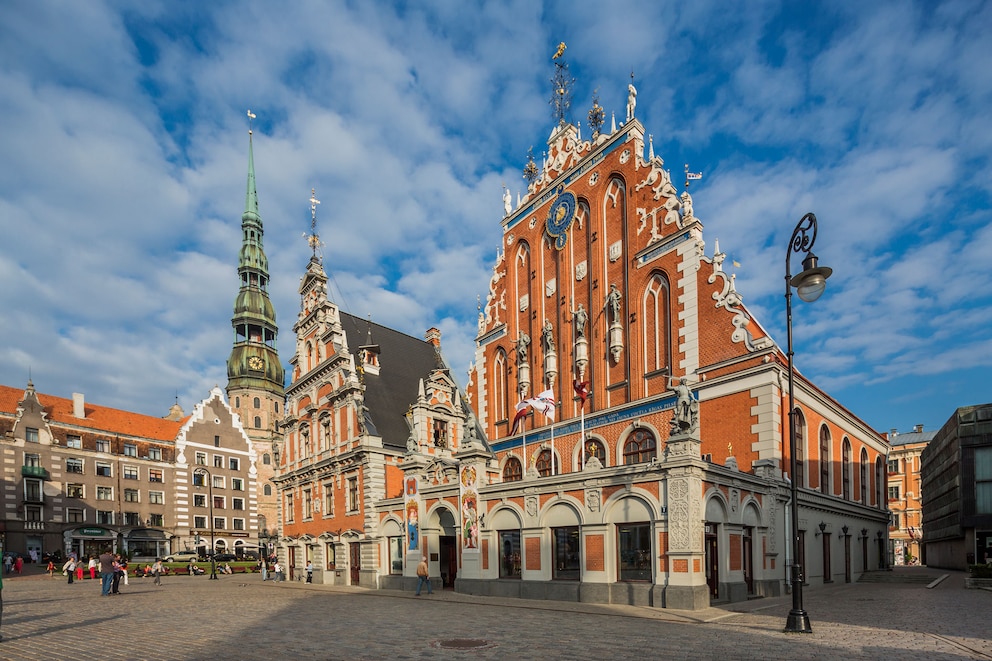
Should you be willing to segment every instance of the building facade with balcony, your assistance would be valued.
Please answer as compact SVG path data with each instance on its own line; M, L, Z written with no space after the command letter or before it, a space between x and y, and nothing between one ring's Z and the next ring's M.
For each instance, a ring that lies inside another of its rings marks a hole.
M71 400L37 392L30 381L23 390L0 385L0 450L2 454L2 516L0 524L5 550L40 556L46 553L74 551L81 557L97 554L109 547L139 558L155 558L189 546L190 526L199 511L190 504L191 483L184 453L194 456L201 446L210 458L221 456L225 465L217 471L224 479L224 524L220 538L226 549L257 535L256 504L251 497L253 456L243 440L245 434L224 403L219 389L195 407L194 416L184 417L178 403L165 419L91 404L78 392ZM243 537L231 515L235 486L243 484ZM205 520L203 530L209 534L210 526ZM217 436L225 441L215 446Z
M922 533L921 459L922 452L935 435L935 431L923 431L923 425L916 425L911 432L899 432L894 428L886 435L890 446L886 467L887 500L890 513L889 538L890 564L897 565L920 563Z

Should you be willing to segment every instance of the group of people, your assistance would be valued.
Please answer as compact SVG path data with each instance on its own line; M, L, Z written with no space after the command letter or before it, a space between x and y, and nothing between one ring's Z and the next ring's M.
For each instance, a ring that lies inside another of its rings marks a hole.
M62 572L67 578L67 584L73 584L74 580L83 580L84 572L88 570L91 579L95 579L98 571L101 579L101 594L105 596L120 594L120 585L122 581L125 586L129 584L128 577L128 564L126 559L119 554L113 554L108 547L99 557L90 556L86 560L79 558L74 551L70 552L68 558L62 566ZM55 568L54 563L50 561L48 568L50 575L54 576Z
M9 574L14 573L21 574L24 562L23 556L18 555L14 556L13 554L6 554L3 559L4 574Z

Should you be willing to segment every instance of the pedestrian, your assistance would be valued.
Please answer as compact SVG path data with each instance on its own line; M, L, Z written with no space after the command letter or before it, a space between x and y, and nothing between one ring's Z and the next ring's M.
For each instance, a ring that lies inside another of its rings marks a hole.
M84 564L80 561L74 561L76 569L76 576L77 580L81 582L84 577Z
M124 585L127 586L129 585L128 569L128 562L125 556L120 563L121 572Z
M112 578L112 588L111 590L112 594L119 594L119 588L121 579L123 575L122 566L122 562L120 554L115 554L113 561L113 566L114 572Z
M21 574L24 562L22 556L18 554L14 561L14 570L17 574Z
M279 583L282 579L282 569L281 565L277 560L274 565L274 581Z
M101 580L101 594L104 596L109 596L111 592L111 587L114 575L114 557L109 548L105 548L104 552L99 557L99 565Z
M267 560L264 558L260 558L258 562L259 568L262 576L262 580L264 581L268 580L268 575Z
M88 567L91 579L96 579L97 562L96 558L90 554L88 562Z
M156 558L155 564L152 567L152 574L154 577L154 584L160 586L162 585L161 579L161 575L163 571L163 566L161 558Z
M426 584L428 592L428 594L433 594L432 587L429 576L429 568L426 556L422 556L422 561L418 564L417 569L418 582L416 592L416 596L420 596L421 590L423 585Z
M13 559L12 555L8 554L4 556L3 561L4 569L4 573L9 574L12 572Z
M47 567L47 572L50 577L54 577L55 566L53 561L49 560Z
M68 579L68 584L72 584L73 582L75 571L76 569L75 562L71 557L63 564L63 575L67 575Z
M312 561L307 560L306 569L306 583L312 583L313 573L313 568Z
M193 576L197 574L198 568L195 559L191 558L189 562L188 569L188 575Z

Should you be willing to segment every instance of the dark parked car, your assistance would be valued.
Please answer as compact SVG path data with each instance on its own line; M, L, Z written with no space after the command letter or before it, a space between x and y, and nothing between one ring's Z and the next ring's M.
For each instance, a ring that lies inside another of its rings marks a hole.
M226 553L217 553L213 559L217 562L228 562L237 560L236 554Z

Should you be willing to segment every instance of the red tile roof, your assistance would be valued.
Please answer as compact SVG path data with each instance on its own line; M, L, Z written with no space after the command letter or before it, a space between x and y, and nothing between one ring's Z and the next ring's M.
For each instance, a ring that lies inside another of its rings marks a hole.
M73 416L74 401L37 392L38 400L45 409L49 422L67 425L112 434L118 434L163 441L174 441L184 421L176 421L95 405L89 402L84 402L85 420ZM0 385L0 416L15 416L20 401L24 400L25 390Z

